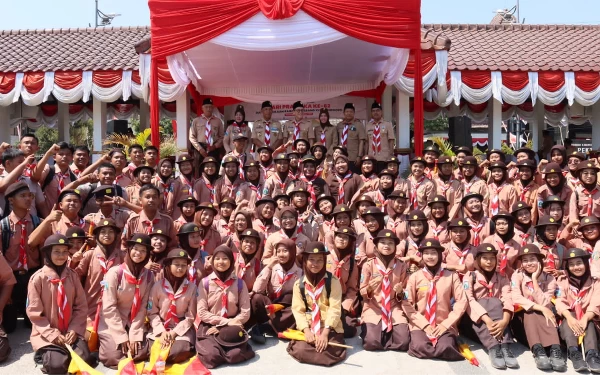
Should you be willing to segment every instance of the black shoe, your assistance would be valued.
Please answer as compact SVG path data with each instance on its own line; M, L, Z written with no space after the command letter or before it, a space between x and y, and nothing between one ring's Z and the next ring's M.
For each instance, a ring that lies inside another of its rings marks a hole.
M490 361L492 366L493 367L497 369L506 369L506 365L503 354L501 350L500 345L495 345L494 347L490 348L488 352Z
M567 365L566 360L563 355L560 345L552 345L550 348L550 355L549 355L551 366L554 371L563 372L567 371Z
M569 347L568 350L568 355L571 360L573 365L573 369L578 372L588 371L588 367L586 363L583 358L583 356L579 349L576 347Z
M600 373L600 353L596 350L589 350L586 355L586 359L588 367L589 370L594 373Z
M250 331L250 337L253 342L260 345L264 345L266 342L266 338L264 334L258 325L255 325Z
M517 369L520 367L518 363L516 358L510 349L509 344L502 344L501 347L501 351L502 353L507 367L513 369Z
M543 371L547 371L553 368L544 348L541 344L535 344L531 349L534 356L535 361L537 368Z

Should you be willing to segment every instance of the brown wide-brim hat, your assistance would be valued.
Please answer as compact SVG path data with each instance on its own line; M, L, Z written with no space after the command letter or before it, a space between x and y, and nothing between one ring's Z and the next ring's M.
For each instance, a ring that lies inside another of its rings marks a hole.
M542 206L543 209L547 208L550 204L555 203L557 203L563 206L567 203L558 196L554 195L551 196L549 196L543 201Z
M200 164L200 166L203 166L208 163L215 163L218 167L218 161L213 157L205 157Z
M86 240L84 239L90 238L84 230L84 229L78 226L71 226L73 227L69 227L65 233L65 235L69 240L76 239L81 239Z
M400 242L400 240L393 231L388 229L384 229L384 230L379 231L377 235L373 240L373 241L376 245L381 239L391 239L395 241L396 247Z
M22 181L11 184L5 191L5 198L8 198L18 193L23 190L27 190L30 191L29 187L26 182Z
M55 234L50 236L45 240L44 245L39 251L43 252L47 250L51 250L53 246L64 246L69 247L68 238L65 236L61 234Z
M527 209L531 210L532 208L528 203L521 201L517 201L519 202L515 202L511 208L511 215L515 215L518 211L525 209Z
M127 241L127 246L141 245L145 246L148 250L152 249L151 240L149 236L145 234L139 233L137 233L133 235L131 239Z
M584 170L587 169L591 169L595 171L596 173L600 171L600 169L596 164L595 162L591 161L585 161L579 163L576 171L578 175Z
M498 162L491 163L488 168L490 171L496 168L499 168L505 171L507 170L507 167L505 163L501 161L496 161Z
M449 230L453 228L464 228L468 230L472 229L472 226L468 223L466 219L462 218L455 218L448 223L447 227Z
M329 201L332 205L333 209L335 207L337 203L336 199L332 196L327 194L320 194L316 199L315 203L315 207L319 208L318 207L320 202L324 200L325 200Z
M364 194L357 198L353 204L353 208L354 208L358 207L359 203L364 202L366 202L371 203L372 207L376 205L372 197L368 195Z
M558 174L562 174L562 169L558 163L552 162L550 163L549 163L545 166L544 173L546 175L554 173Z
M428 220L426 216L422 210L413 210L408 213L407 218L406 220L410 222L411 221L426 221Z
M496 220L502 218L512 222L516 221L515 220L514 215L513 217L510 213L503 211L501 211L499 212L490 219L494 222L496 222Z
M354 239L356 239L357 235L353 228L346 226L341 226L334 231L334 234L339 235L346 235L353 238Z
M244 344L249 340L249 336L245 330L241 327L236 325L232 325L230 326L223 326L219 328L219 332L214 337L215 341L220 345L226 347L235 347Z
M474 254L473 254L475 259L479 256L487 253L492 254L498 254L498 250L496 249L494 245L490 244L484 243L475 248Z
M203 202L196 206L196 212L201 211L207 209L213 211L213 212L216 216L218 213L216 206L209 202ZM231 202L226 202L229 203ZM235 203L234 206L235 208Z
M535 160L536 153L535 152L535 151L529 148L528 148L522 147L524 148L517 149L514 153L515 157L520 153L525 153L528 155L528 159Z
M591 258L591 253L590 253L583 249L577 248L570 248L564 258L563 263L564 261L564 265L563 269L567 269L567 263L569 259L573 259L580 258L585 260Z
M469 199L476 198L481 202L483 202L484 198L482 194L472 192L463 196L463 197L461 200L461 206L465 206L465 205Z
M426 238L421 242L421 245L419 246L419 250L422 254L423 250L430 249L434 249L440 252L444 251L444 248L437 239L430 238Z
M189 162L193 162L194 158L188 154L183 154L179 156L176 162L178 164L189 161Z
M333 210L332 215L334 216L338 214L342 214L344 213L350 215L351 215L351 211L349 207L347 205L343 204L339 205L336 205Z
M546 226L553 225L559 227L563 224L560 221L556 220L548 215L545 215L540 218L539 219L537 225L535 225L535 228L545 227Z
M187 252L183 249L179 248L175 248L170 251L169 252L165 258L165 260L176 259L184 259L187 261L188 265L190 264L192 260Z
M370 215L373 216L385 216L386 214L386 213L381 211L381 209L375 206L371 206L360 216L363 217L363 218Z
M597 217L593 216L586 216L588 217L583 217L580 221L580 223L578 227L578 230L580 230L585 227L593 225L600 225L600 221Z
M433 204L438 203L442 203L449 207L450 203L445 196L441 195L436 195L432 200L427 203L427 204L430 208Z
M143 166L136 167L133 172L133 176L136 177L145 169L149 171L153 174L156 172L155 169L147 165L141 165Z
M251 229L246 229L239 235L240 239L242 239L246 237L253 238L257 239L259 241L262 239L260 235L257 230Z
M545 255L540 251L539 247L534 244L527 244L519 250L516 258L519 260L525 255L535 255L542 261L545 259Z
M121 228L117 226L116 222L111 218L100 219L96 224L93 230L93 234L96 235L102 228L109 227L113 229L117 234L121 232Z
M194 203L195 208L199 203L194 197L190 196L189 196L180 200L177 204L177 205L180 209L185 203L190 203L188 202Z

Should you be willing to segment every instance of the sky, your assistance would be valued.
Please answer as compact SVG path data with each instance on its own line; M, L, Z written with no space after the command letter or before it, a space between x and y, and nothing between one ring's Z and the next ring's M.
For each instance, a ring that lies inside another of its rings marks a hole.
M19 1L2 1L3 16L0 25L0 30L21 29L73 28L94 26L95 0L21 0ZM529 24L600 24L600 0L520 0L520 18ZM511 8L518 0L422 0L422 23L489 23L497 9ZM98 0L100 10L106 13L120 13L113 22L113 26L140 26L149 25L149 12L146 0Z

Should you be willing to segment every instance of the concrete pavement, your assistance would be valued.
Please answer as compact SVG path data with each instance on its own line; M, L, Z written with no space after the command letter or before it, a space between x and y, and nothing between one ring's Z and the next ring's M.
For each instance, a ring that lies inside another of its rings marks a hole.
M491 366L486 352L478 345L471 343L471 348L479 360L481 367L475 367L466 361L456 362L448 362L433 360L419 360L409 356L405 353L387 352L367 352L362 349L360 338L354 338L347 342L355 348L348 351L347 359L337 366L329 368L300 364L287 354L286 349L287 342L269 338L266 345L262 346L253 345L257 355L253 360L239 365L222 367L211 372L216 375L265 374L301 374L308 371L312 375L329 375L333 374L356 375L387 375L405 371L415 374L423 375L430 374L442 375L455 374L459 375L512 374L543 374L536 369L532 355L525 347L519 344L513 345L513 350L521 366L520 370L495 370ZM29 331L23 328L20 323L18 330L9 336L10 341L13 351L8 361L0 365L0 375L17 375L42 374L39 368L33 363L33 352L29 342ZM105 374L115 374L116 372L99 365L97 369ZM575 374L569 362L569 371L565 374Z

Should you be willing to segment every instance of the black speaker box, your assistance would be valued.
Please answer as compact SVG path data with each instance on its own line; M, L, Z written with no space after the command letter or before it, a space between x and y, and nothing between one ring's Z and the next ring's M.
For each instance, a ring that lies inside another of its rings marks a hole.
M471 118L464 116L460 117L449 117L449 139L450 143L454 146L465 146L472 147L472 135Z

